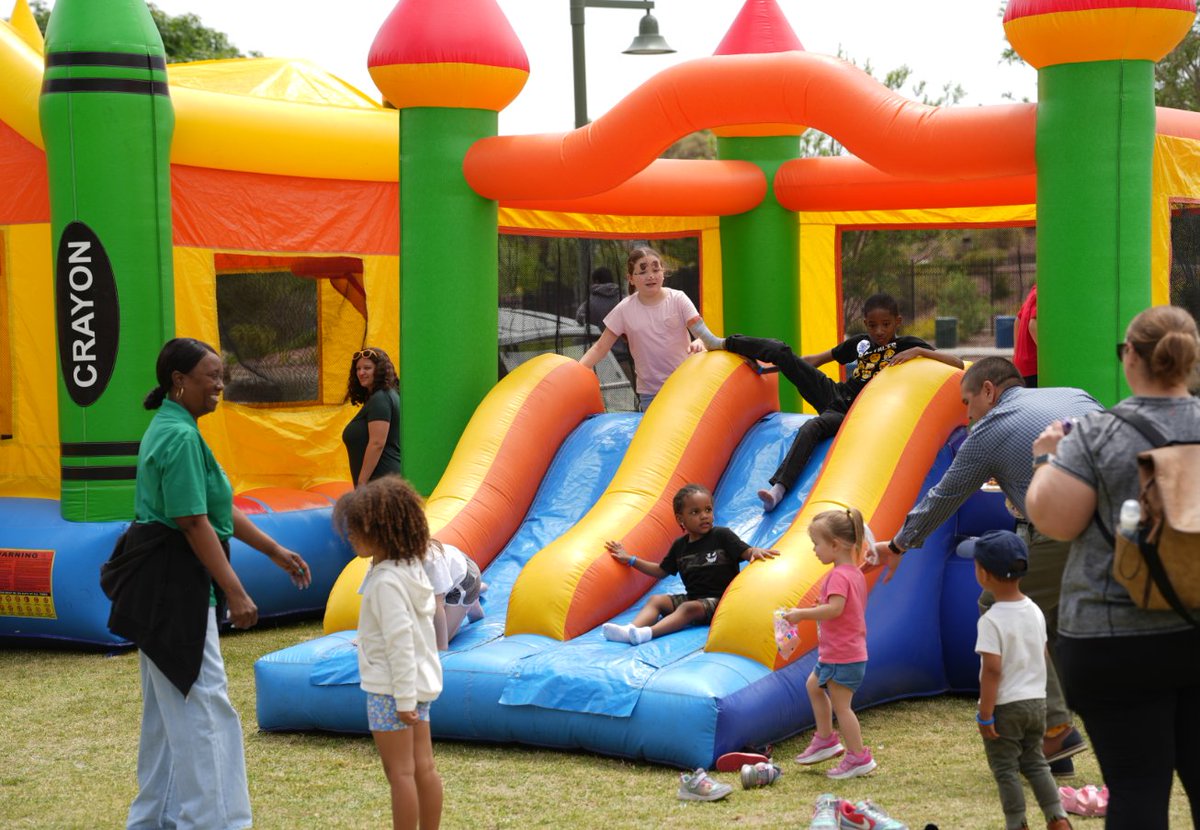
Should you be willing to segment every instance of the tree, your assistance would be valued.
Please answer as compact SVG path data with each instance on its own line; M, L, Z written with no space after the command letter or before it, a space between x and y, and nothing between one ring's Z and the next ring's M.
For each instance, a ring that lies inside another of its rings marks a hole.
M192 13L174 16L161 11L152 3L148 3L149 10L163 40L167 62L178 63L205 60L250 57L261 57L261 52L252 52L246 55L230 42L226 34L204 26L198 16ZM45 0L32 0L30 7L36 21L44 35L51 11Z
M1155 96L1157 105L1192 111L1200 110L1200 20L1196 20L1180 44L1155 66Z

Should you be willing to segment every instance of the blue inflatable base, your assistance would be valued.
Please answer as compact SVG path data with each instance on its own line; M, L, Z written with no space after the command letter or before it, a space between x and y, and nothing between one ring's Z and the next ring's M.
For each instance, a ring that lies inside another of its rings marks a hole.
M0 593L0 641L44 641L104 647L131 645L107 630L110 603L99 587L99 571L128 522L78 523L62 519L58 500L0 497L0 567L12 568L14 590ZM258 607L260 619L320 615L336 578L353 555L350 549L333 531L330 519L331 507L317 509L250 515L251 521L286 547L299 551L311 567L313 582L306 591L297 591L286 574L264 555L233 539L230 559L243 584Z

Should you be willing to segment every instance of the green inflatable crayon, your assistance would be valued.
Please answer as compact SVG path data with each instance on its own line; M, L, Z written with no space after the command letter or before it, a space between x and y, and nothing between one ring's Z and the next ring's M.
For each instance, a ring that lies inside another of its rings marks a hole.
M148 9L141 0L57 0L46 32L45 71L39 113L48 166L55 281L59 384L58 406L62 464L61 507L63 518L77 522L132 519L138 443L152 415L139 402L155 384L154 369L159 348L174 332L169 152L175 119L166 82L165 51Z
M1151 303L1152 185L1155 138L1154 65L1184 38L1196 17L1195 0L1113 0L1085 5L1067 0L1026 0L1006 6L1004 28L1012 47L1040 73L1037 121L1038 376L1040 386L1078 385L1109 406L1127 394L1122 369L1113 356L1113 346L1123 340L1128 321Z

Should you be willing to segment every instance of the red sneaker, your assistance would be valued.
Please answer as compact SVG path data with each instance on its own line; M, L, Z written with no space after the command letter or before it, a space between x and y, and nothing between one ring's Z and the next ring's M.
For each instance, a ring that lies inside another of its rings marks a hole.
M742 766L747 764L752 765L759 763L769 763L770 759L763 754L751 752L730 752L718 757L715 767L717 771L724 772L740 771Z

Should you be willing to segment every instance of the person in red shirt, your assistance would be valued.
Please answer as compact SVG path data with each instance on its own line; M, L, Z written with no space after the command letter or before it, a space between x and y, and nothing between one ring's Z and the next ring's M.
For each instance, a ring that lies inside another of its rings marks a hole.
M1015 322L1013 362L1024 379L1026 388L1036 388L1038 375L1037 356L1037 288L1036 283L1030 290L1019 311Z

